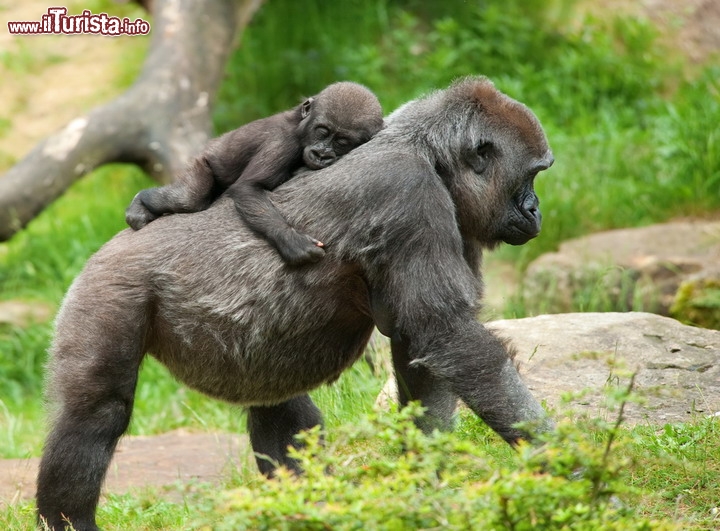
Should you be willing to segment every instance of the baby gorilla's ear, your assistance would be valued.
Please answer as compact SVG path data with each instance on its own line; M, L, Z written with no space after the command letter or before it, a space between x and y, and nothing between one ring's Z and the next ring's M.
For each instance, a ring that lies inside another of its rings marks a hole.
M314 100L315 99L311 97L306 100L306 101L302 103L301 110L301 115L303 119L307 117L310 114Z

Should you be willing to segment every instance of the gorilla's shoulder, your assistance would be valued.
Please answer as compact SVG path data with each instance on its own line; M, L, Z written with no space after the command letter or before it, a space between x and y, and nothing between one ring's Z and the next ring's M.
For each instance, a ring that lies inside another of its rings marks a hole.
M426 183L437 175L431 162L425 157L411 150L397 148L375 149L361 150L362 146L354 157L352 152L345 161L341 160L337 165L337 171L352 175L354 179L360 179L366 183L383 188L400 186L404 187ZM340 166L343 161L344 165Z

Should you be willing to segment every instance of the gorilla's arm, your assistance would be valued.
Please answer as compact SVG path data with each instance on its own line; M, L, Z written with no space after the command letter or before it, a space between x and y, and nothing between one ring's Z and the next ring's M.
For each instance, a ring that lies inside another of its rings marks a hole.
M513 443L530 436L528 432L514 427L517 422L538 422L541 429L551 428L551 424L544 411L520 379L505 345L476 320L475 313L452 289L438 291L416 298L418 305L411 309L391 307L389 314L398 312L398 318L391 334L391 344L401 402L420 400L428 409L429 418L422 421L424 429L447 428L448 413L454 407L455 397L459 397L479 416L508 442ZM407 268L393 271L401 280L396 283L398 290L395 300L402 293L417 289L409 279L412 274ZM447 262L439 268L434 268L424 279L425 283L441 287L443 277L431 276L439 270L451 271L454 267ZM447 306L455 306L456 312L446 313Z
M416 202L407 199L402 203L414 206L412 215L406 217L413 223L397 231L397 238L388 245L395 249L393 260L380 270L378 288L371 288L372 308L379 330L390 337L400 399L402 404L419 399L427 409L425 417L418 422L426 430L449 428L449 418L458 397L509 443L530 437L530 432L514 427L519 422L535 423L540 430L552 428L552 422L521 380L512 361L512 356L505 344L478 322L476 302L479 288L477 279L466 258L467 253L456 225L453 210L439 191L432 191L436 201L429 200L427 188L424 201Z

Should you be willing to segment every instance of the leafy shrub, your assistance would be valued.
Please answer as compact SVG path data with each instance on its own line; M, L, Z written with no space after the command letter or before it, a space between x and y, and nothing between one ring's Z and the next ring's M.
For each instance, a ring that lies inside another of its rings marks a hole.
M342 428L336 440L329 446L323 445L318 430L304 435L305 448L295 453L307 472L300 479L281 469L276 480L256 480L253 485L236 488L219 497L213 510L214 517L206 517L197 525L206 529L301 530L349 530L474 529L553 530L672 529L670 524L648 520L636 514L631 504L624 505L615 497L630 495L622 473L625 462L612 459L584 432L569 424L561 426L541 450L525 445L520 447L514 466L495 466L474 443L451 434L423 435L411 422L418 409L407 409L395 415L372 416L357 425Z

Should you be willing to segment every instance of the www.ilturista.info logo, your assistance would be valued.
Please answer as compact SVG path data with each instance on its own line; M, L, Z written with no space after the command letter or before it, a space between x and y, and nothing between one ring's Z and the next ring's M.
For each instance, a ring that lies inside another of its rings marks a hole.
M126 17L122 19L105 13L93 14L88 10L84 10L80 15L67 15L67 7L50 7L39 22L8 22L8 29L10 34L23 35L64 34L97 34L109 36L132 35L147 35L150 31L150 24L145 20L138 18L132 21Z

